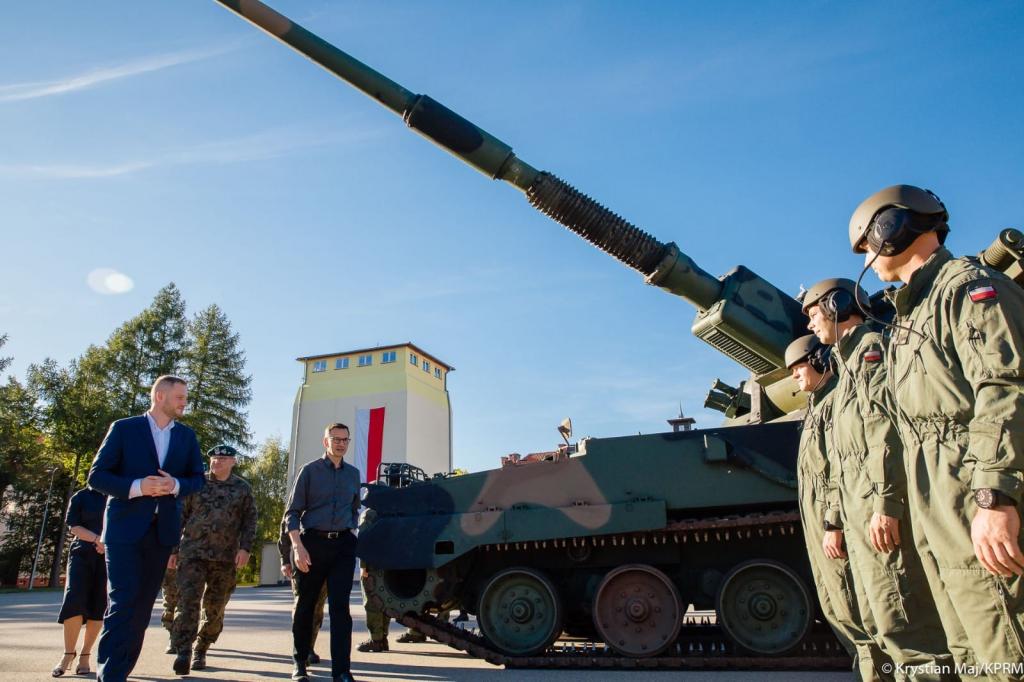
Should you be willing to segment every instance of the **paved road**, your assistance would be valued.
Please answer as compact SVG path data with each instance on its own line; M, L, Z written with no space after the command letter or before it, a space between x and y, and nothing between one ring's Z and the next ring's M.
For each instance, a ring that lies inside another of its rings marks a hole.
M392 625L392 652L388 654L353 654L353 674L360 682L493 682L583 682L625 682L638 675L652 682L683 679L689 682L759 681L763 680L825 682L853 680L853 675L840 673L687 672L557 671L505 671L437 643L417 645L394 644L401 628ZM188 676L189 680L243 680L288 679L291 670L290 591L284 588L239 588L228 607L224 633L208 654L208 670ZM0 594L0 677L4 682L50 679L49 671L59 660L62 649L59 625L54 621L62 595L52 592ZM141 658L131 679L149 681L177 679L171 670L172 656L163 653L168 639L159 622L159 611L155 610ZM352 598L355 643L366 639L365 618L357 589ZM330 679L330 665L316 665L310 671L314 679ZM317 647L322 656L328 650L326 628ZM65 679L86 679L69 675Z

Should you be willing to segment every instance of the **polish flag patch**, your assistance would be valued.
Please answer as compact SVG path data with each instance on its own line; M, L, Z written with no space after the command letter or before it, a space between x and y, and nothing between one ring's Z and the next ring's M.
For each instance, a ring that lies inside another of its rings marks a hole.
M881 350L869 350L864 353L862 357L863 361L868 362L877 362L881 361L883 356Z
M979 285L968 290L969 298L975 303L987 300L996 299L998 294L993 286L989 285Z

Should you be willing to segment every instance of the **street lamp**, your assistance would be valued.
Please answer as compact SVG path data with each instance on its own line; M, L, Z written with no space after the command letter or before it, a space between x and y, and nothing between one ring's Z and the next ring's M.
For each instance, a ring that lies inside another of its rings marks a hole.
M28 591L33 589L39 555L44 534L48 515L48 509L50 504L54 480L55 476L58 471L58 467L54 467L51 472L51 477L41 525L36 547L28 587ZM59 561L61 557L55 557L54 560Z

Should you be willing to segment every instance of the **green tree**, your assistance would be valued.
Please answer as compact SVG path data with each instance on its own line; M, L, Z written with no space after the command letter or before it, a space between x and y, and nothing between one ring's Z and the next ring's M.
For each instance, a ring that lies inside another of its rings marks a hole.
M252 488L258 515L258 521L256 538L249 564L242 572L242 579L248 582L255 579L259 576L262 547L265 542L277 542L287 494L288 449L282 442L280 436L273 436L260 443L255 456L242 461L238 468L238 474L247 480Z
M201 446L205 449L221 444L233 445L243 450L251 450L252 442L245 410L252 398L251 377L245 373L245 355L239 345L239 335L232 330L231 323L218 305L214 304L194 315L188 326L188 343L184 352L181 372L189 385L189 408L184 421L196 431Z
M187 321L185 313L185 304L180 292L173 282L160 290L149 307L117 328L108 339L106 345L87 359L83 358L83 364L99 363L96 367L87 366L103 383L110 397L112 412L122 416L139 414L149 407L149 391L155 379L162 374L173 374L180 371L187 343Z
M58 466L58 476L54 488L59 491L61 482L59 463L52 455L40 427L40 417L33 394L13 377L0 387L0 525L6 529L0 547L0 584L13 584L21 570L28 570L33 557L52 469ZM42 576L49 569L54 546L63 530L63 511L58 493L51 504L39 570Z

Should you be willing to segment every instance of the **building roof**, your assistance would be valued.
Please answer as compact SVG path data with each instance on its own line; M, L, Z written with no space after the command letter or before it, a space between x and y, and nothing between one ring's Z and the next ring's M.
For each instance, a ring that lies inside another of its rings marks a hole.
M455 371L454 367L425 351L411 342L397 344L376 346L376 347L340 351L332 353L300 357L295 360L303 362L333 357L341 355L348 355L383 350L403 348L407 347L412 349L422 356L431 359L435 364L443 366L448 371Z

